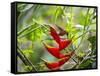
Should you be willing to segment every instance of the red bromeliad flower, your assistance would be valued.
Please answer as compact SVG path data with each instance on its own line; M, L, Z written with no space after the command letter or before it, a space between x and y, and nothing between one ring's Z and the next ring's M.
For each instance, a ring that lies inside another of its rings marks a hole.
M64 40L60 38L60 37L57 33L55 29L52 27L50 27L50 33L51 35L58 44L60 46L56 47L53 47L49 45L44 42L43 43L46 49L47 49L50 54L57 58L58 58L60 59L56 62L50 63L44 60L43 60L48 68L52 70L60 70L60 66L61 66L71 58L74 53L74 51L68 53L64 55L59 52L61 51L67 47L71 44L72 40L68 39L64 39Z

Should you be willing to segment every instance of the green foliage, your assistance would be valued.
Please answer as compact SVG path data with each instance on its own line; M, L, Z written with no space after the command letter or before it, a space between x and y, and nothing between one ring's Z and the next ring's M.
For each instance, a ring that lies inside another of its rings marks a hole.
M88 39L91 45L91 50L95 50L96 48L96 36L91 36L93 37L89 37Z
M84 55L86 54L82 51L79 51L77 55L77 56L82 57L86 56Z
M25 66L25 70L28 71L32 70L32 67L30 66Z
M28 55L33 54L33 51L31 50L24 50L23 52L26 56L30 56Z
M92 68L93 60L89 59L84 60L80 65L79 68L82 69L86 69L84 68L91 69Z

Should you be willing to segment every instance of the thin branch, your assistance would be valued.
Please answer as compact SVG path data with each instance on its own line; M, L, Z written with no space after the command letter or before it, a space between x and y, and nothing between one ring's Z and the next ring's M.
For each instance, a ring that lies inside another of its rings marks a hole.
M21 35L21 33L22 33L29 28L35 24L31 25L30 25L22 29L22 30L18 32L17 36Z
M37 29L40 29L38 28L45 26L43 25L41 26L39 26L33 29L27 33L22 35L19 37L17 38L21 38L31 33Z
M94 58L97 56L92 56L88 57L88 56L89 55L85 56L81 62L77 65L77 69L85 60L89 59Z
M28 64L32 66L33 69L31 70L35 71L33 70L37 71L37 70L33 64L31 62L23 53L21 49L17 46L17 47L20 52L19 55L21 53L22 54L24 58L22 58L22 60L26 60ZM25 62L25 64L26 64L26 63Z
M78 37L73 40L75 41L84 35L90 31L87 31L85 32ZM73 38L73 37L72 36L72 38Z
M17 54L22 61L23 61L24 65L29 66L26 64L28 64L24 57L18 52L17 53ZM31 71L29 68L27 69L30 71Z
M79 48L83 40L84 36L87 32L90 32L88 31L85 32L85 29L87 24L87 20L89 12L90 9L88 8L87 12L85 18L86 16L85 24L84 25L83 34L81 40L79 44L75 50ZM78 38L81 37L80 35Z

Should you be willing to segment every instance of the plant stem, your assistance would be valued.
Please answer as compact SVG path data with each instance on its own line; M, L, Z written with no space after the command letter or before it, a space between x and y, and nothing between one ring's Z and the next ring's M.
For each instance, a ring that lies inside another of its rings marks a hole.
M27 33L22 35L19 37L17 38L21 38L31 33L35 30L39 28L45 26L43 25L41 26L39 26L33 29Z
M78 37L78 38L82 36L81 40L79 44L75 50L79 48L83 40L84 36L87 32L90 32L88 31L85 32L85 29L87 24L87 20L89 12L89 7L87 11L85 18L86 16L85 24L84 25L83 34ZM77 39L77 38L76 37L76 39Z
M83 33L83 34L73 40L75 41L79 38L85 34L89 32L90 31L87 31Z
M92 56L88 57L88 54L87 57L86 55L80 63L78 63L77 68L79 68L79 67L84 61L88 59L95 58L97 56Z
M23 61L24 65L29 66L26 64L28 64L24 57L18 52L17 53L17 54L22 61ZM27 69L30 71L31 71L29 68Z
M31 25L30 25L22 29L22 30L18 32L17 36L21 35L21 33L22 33L26 30L34 25L35 24Z
M26 65L28 63L31 67L32 65L32 71L35 71L33 70L37 71L37 70L33 64L31 62L23 53L21 49L17 46L17 47L19 51L20 52L16 52L19 54L17 55L21 57L19 58L21 58L23 62L25 62Z

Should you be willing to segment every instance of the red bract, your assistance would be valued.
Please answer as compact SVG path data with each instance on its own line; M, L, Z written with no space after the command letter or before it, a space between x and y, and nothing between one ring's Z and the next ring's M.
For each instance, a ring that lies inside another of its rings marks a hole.
M43 43L45 47L48 51L48 52L57 58L59 58L59 48L58 47L54 47L50 46L47 44L43 42Z
M61 40L59 44L59 51L60 51L66 48L67 46L68 48L68 46L71 42L71 40L67 39L65 40Z
M52 63L45 62L46 66L51 70L59 70L59 63L58 62Z
M50 27L50 31L51 35L54 39L54 41L55 39L57 43L60 43L60 37L57 33L55 29L52 27Z
M43 59L42 59L47 67L51 70L59 70L59 62L58 61L56 62L49 62Z
M50 63L45 60L41 59L45 62L45 64L49 69L54 70L60 70L60 68L63 64L69 60L74 53L70 55L71 56L65 57L63 58L58 60L58 61Z
M73 56L74 52L74 51L71 52L65 55L65 57L59 61L59 66L61 66L66 62Z
M54 47L50 46L44 42L43 43L45 47L48 51L48 52L54 56L54 57L59 58L63 58L69 56L72 52L73 54L73 51L64 55L59 52L62 51L57 47ZM60 50L60 51L59 51L59 50Z

